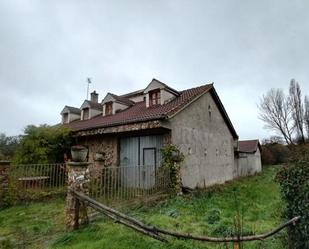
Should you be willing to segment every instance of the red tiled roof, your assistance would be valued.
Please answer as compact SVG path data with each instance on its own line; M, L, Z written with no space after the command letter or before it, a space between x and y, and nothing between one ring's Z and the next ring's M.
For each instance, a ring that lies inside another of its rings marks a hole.
M119 102L127 105L130 106L134 104L134 102L127 98L120 96L110 93L109 93L116 101L120 101Z
M104 116L100 115L91 119L87 120L82 120L74 121L68 125L73 131L90 130L88 129L100 128L119 125L131 123L162 119L166 118L166 117L175 113L197 97L208 91L213 88L213 84L209 84L198 87L186 90L180 92L179 91L180 95L170 102L163 105L154 106L147 108L145 102L139 102L121 112L108 116Z
M259 140L247 140L243 141L239 141L239 152L243 152L252 153L256 152L258 147L260 146L259 144Z
M65 106L62 112L66 109L71 113L80 115L81 114L81 110L78 108L70 106Z
M95 109L101 111L102 111L102 107L103 108L101 104L99 103L88 100L83 101L86 102L89 104L90 108Z

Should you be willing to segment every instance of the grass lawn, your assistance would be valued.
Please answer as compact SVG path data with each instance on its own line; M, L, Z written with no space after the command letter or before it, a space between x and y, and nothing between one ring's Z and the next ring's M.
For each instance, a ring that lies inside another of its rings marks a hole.
M273 179L278 167L267 167L261 174L251 177L244 178L191 195L176 197L163 201L152 207L141 207L126 211L131 215L151 224L177 231L188 232L200 235L222 236L231 233L234 226L233 218L239 209L243 219L243 230L245 234L259 233L268 231L281 222L280 216L284 207L279 194L278 186ZM64 225L64 199L56 199L55 200L12 207L0 211L0 248L34 248L85 249L106 248L110 249L149 248L193 249L204 248L233 248L229 245L206 243L169 239L170 243L165 244L139 234L121 225L116 224L104 217L77 231L66 233ZM251 242L244 244L244 249L284 249L286 242L286 234L285 230L276 236L260 242Z

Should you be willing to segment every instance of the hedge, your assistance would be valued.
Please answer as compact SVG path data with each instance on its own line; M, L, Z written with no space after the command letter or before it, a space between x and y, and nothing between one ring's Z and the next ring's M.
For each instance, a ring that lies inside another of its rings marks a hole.
M280 185L281 189L282 196L286 203L285 218L290 219L296 216L301 216L300 222L295 225L297 226L291 226L288 231L289 235L289 249L309 249L309 182L309 162L304 162L304 160L299 160L298 162L292 163L281 168L281 169L278 173L276 178Z

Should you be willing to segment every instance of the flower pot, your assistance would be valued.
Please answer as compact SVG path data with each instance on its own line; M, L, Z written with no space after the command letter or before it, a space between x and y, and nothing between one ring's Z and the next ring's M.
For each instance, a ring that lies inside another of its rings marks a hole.
M104 154L102 153L95 153L95 157L94 155L95 161L104 161Z
M85 162L87 159L88 149L86 147L79 145L75 146L72 146L71 149L72 161L75 162Z

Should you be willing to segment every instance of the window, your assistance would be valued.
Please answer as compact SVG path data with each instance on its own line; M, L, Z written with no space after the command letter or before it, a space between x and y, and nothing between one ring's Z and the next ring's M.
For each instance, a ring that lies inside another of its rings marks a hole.
M112 115L113 113L113 102L107 102L105 105L105 115Z
M63 123L69 123L69 114L68 113L64 113L63 116Z
M150 106L157 105L161 103L160 98L161 100L160 91L161 90L156 90L149 92L149 100Z
M86 120L89 119L89 108L85 108L84 110L83 108L83 113L82 120Z

